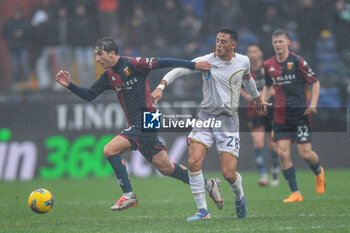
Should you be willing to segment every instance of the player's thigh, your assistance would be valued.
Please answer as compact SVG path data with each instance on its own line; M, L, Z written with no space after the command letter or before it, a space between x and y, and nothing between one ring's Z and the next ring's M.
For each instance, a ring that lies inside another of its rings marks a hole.
M238 161L236 156L231 153L227 152L222 152L220 153L221 161L221 167L222 173L225 179L230 181L233 182L236 180L236 173L237 161Z
M221 115L219 119L220 119L222 123L223 127L220 129L213 129L213 133L214 139L216 143L216 148L219 153L223 152L227 152L232 154L236 157L238 158L239 156L240 141L239 132L239 119L235 117L222 116Z
M109 142L104 146L104 154L106 158L113 156L113 155L122 153L129 150L131 146L131 145L128 139L119 135L118 135L115 137Z
M171 162L166 151L165 150L161 150L161 151L154 155L152 159L152 162L153 166L157 168L163 175L167 175L168 176L172 174L174 170L174 166L173 162Z

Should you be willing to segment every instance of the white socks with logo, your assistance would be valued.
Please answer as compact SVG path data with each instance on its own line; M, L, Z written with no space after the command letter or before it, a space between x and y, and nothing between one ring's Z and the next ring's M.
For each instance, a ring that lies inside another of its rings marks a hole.
M207 211L207 204L205 194L205 187L204 178L202 172L202 170L199 170L201 171L191 173L193 172L188 171L189 179L189 184L190 182L192 192L194 196L195 201L197 205L198 209L206 209Z
M244 196L244 193L242 185L242 179L239 173L237 172L236 171L237 175L237 180L232 184L228 182L235 195L235 200L237 201L241 200Z

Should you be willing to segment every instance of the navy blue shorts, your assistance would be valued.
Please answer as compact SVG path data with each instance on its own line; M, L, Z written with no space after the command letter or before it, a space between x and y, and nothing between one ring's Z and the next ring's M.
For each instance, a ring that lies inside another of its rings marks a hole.
M273 127L272 134L273 138L275 141L283 139L291 139L293 143L294 142L299 143L306 143L311 142L312 138L312 132L310 124L308 120L302 120L294 122L290 122L286 124L281 124L273 123Z
M272 121L271 117L267 116L250 116L252 117L248 117L248 128L251 130L258 127L263 126L265 127L265 132L270 132L272 129Z
M152 159L154 155L158 153L162 150L166 150L167 148L159 139L157 131L153 131L145 132L140 129L132 127L129 128L124 130L119 134L119 135L129 140L129 141L131 145L131 150L139 150L142 155L150 162L152 162Z
M272 103L273 105L273 106L269 106L267 109L267 115L265 116L249 116L248 119L248 126L249 130L251 130L258 127L263 126L265 127L265 132L270 132L272 131L273 113L274 107L274 98L271 98L268 102Z
M265 116L252 116L248 117L248 128L251 130L258 127L263 126L265 127L265 132L271 132L272 128L273 116L273 108L269 107L268 110L268 114Z

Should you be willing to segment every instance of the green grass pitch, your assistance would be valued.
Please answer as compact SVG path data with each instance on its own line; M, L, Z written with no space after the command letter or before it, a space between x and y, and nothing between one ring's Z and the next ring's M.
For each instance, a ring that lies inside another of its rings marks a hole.
M139 206L124 211L113 212L109 209L120 196L121 191L114 177L103 179L92 178L84 179L36 180L30 181L0 182L0 232L46 232L140 232L144 233L163 232L315 232L350 232L350 170L326 170L327 189L323 195L316 194L313 173L309 171L297 171L298 184L305 200L301 203L285 204L281 201L289 195L289 190L283 178L279 186L262 188L257 185L258 174L254 172L241 172L248 206L248 215L246 219L237 219L234 208L233 194L226 182L222 181L222 189L224 200L224 206L222 210L218 210L212 201L207 197L208 206L212 216L212 220L197 222L187 223L186 218L196 213L196 207L189 186L170 178L153 176L149 178L131 178L134 190L139 199ZM32 212L27 204L27 199L31 191L38 188L46 188L52 192L56 203L50 213L40 215ZM222 178L221 174L209 173L204 176Z

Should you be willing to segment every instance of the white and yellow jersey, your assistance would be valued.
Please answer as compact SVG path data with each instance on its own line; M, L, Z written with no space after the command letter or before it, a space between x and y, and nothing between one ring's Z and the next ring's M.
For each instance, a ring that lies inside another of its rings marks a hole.
M204 112L215 115L225 115L238 116L238 110L241 86L243 77L250 77L250 61L248 57L241 54L235 53L230 61L221 60L214 52L206 55L193 59L194 62L207 61L213 66L209 72L202 72L203 85L202 90L203 94L202 109Z

